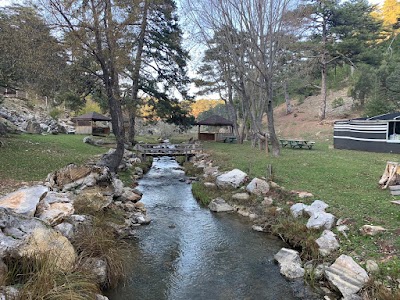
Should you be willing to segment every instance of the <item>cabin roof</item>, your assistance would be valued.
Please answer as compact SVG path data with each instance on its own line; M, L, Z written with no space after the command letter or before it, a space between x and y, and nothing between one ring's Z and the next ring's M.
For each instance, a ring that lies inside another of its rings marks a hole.
M100 121L111 121L111 118L107 117L96 112L89 112L91 113L83 114L83 115L72 118L72 121L83 120Z
M384 114L368 118L366 119L369 120L392 120L399 119L400 117L400 112L396 112L392 113Z
M195 125L199 125L216 126L233 126L233 122L226 119L218 115L213 115L203 120L201 120L195 123Z

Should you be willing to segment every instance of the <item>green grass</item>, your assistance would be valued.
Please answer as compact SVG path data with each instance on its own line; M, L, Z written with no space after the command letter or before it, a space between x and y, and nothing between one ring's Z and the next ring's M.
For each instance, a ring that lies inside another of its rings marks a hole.
M8 138L3 138L2 141L6 145L0 148L0 180L7 179L29 181L44 180L48 173L53 172L69 163L82 164L94 155L107 152L108 148L96 147L82 142L84 136L80 135L32 135L24 134L22 135L14 135Z
M378 182L385 169L386 161L400 161L400 154L386 154L344 150L330 149L328 143L318 142L313 150L293 149L283 149L280 157L267 156L264 152L254 149L248 144L204 143L204 149L212 154L213 161L223 170L238 168L248 173L250 177L261 177L266 176L267 165L272 163L273 171L273 180L288 191L293 190L298 190L310 192L314 195L313 199L305 200L297 199L308 204L316 199L320 199L331 205L327 210L339 218L351 218L350 225L349 241L343 238L341 240L341 252L352 256L362 263L369 259L380 261L400 254L400 237L398 233L400 228L400 207L389 202L394 199L388 190L383 190L379 187ZM375 237L363 237L358 232L359 228L364 224L380 225L389 230L385 233ZM382 262L382 278L389 274L393 267L388 270L386 264ZM400 265L397 261L394 265ZM388 250L384 251L385 245Z

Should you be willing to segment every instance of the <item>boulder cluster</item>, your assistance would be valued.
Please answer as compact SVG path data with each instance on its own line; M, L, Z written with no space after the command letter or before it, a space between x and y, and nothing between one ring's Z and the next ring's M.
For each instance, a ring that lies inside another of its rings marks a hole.
M209 207L212 212L230 212L235 211L240 215L248 217L255 222L253 229L257 231L265 231L264 227L257 222L261 217L249 207L238 205L230 205L231 200L247 200L252 196L258 197L262 207L269 207L275 205L274 213L282 211L269 194L270 188L281 189L276 183L260 178L250 179L246 173L236 168L227 172L220 172L218 166L214 166L212 159L206 154L199 154L193 160L193 164L203 170L203 183L205 187L224 189L228 188L239 190L233 193L228 200L218 197L210 202ZM275 260L279 263L281 274L291 280L302 278L307 274L311 274L318 282L328 282L330 288L340 293L344 299L361 299L358 293L370 279L368 273L349 256L342 254L332 263L317 263L310 261L303 263L298 251L286 248L282 248L275 256ZM315 200L309 205L299 202L290 206L290 214L295 218L307 218L306 227L310 230L320 230L321 234L315 241L321 258L326 257L328 262L334 257L340 247L339 238L332 230L342 235L345 239L349 230L346 220L338 219L333 215L325 210L330 206L322 200ZM361 234L368 235L374 235L386 230L378 226L364 225L360 230ZM313 197L312 193L292 191L292 194L296 194L300 200ZM376 271L378 265L372 261L367 261L367 270L371 273ZM327 296L331 291L327 289L325 299L337 299ZM373 267L369 268L372 263Z
M62 270L68 271L74 267L77 261L77 253L72 244L75 234L84 226L92 226L93 216L88 212L115 210L124 217L124 224L108 222L115 234L121 238L130 238L135 236L135 228L140 225L149 224L150 220L146 214L146 209L140 201L142 193L134 188L124 186L123 182L110 172L108 168L95 165L88 165L78 166L74 164L69 165L48 175L43 184L23 188L0 198L0 265L5 265L1 261L10 257L17 259L29 258L44 254ZM91 264L97 267L92 269L96 277L102 278L100 284L107 282L107 276L101 274L108 274L107 265L101 258L93 257ZM6 268L0 268L0 278L6 276ZM125 157L133 156L133 153L126 153ZM0 299L7 297L0 294ZM143 174L143 170L137 173Z

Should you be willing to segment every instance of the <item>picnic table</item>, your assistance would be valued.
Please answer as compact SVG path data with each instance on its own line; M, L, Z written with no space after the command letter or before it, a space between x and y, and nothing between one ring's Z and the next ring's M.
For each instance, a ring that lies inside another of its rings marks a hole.
M223 143L232 143L237 141L237 140L236 136L226 136L225 138L224 136Z
M294 149L297 148L302 149L303 147L311 150L315 143L314 141L301 140L297 139L280 139L280 142L283 148L289 146Z

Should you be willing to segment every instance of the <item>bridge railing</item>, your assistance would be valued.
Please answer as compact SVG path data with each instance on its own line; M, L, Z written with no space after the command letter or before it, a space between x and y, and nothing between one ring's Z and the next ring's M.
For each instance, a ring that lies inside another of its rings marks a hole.
M147 156L186 156L186 160L187 158L194 155L197 153L202 151L203 149L201 144L192 144L187 143L183 144L139 144L135 145L135 150L139 152L144 159Z

